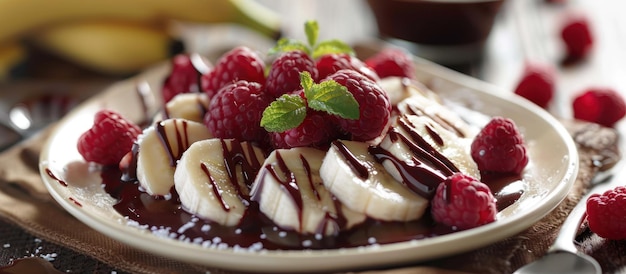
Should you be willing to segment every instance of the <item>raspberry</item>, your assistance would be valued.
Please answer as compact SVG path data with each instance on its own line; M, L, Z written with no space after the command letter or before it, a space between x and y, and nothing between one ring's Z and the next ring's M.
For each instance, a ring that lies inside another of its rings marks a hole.
M554 93L554 73L551 67L536 63L527 63L523 74L514 92L519 95L529 100L542 108L547 108L553 97Z
M260 125L263 110L271 103L271 98L266 95L263 90L261 84L254 82L249 82L244 80L240 80L222 88L214 97L210 102L209 110L205 116L204 122L214 137L221 138L233 138L242 141L255 141L261 144L265 144L267 133Z
M356 71L362 74L368 78L373 81L378 81L379 79L378 75L370 68L363 62L359 59L350 55L346 54L325 54L317 61L316 66L319 72L319 78L321 79L325 78L335 72L342 69L351 69Z
M622 240L626 239L626 186L620 186L600 194L592 194L587 201L586 205L587 209L587 218L589 229L598 235L604 238L614 240Z
M302 88L300 80L300 72L308 71L315 82L318 80L318 71L314 61L303 51L296 50L283 53L272 64L266 82L266 91L272 96L276 98L282 95L296 91Z
M360 114L359 119L354 120L338 118L338 123L341 129L350 134L355 141L366 141L371 140L381 135L387 127L391 113L391 105L387 93L383 91L379 85L357 72L352 70L344 70L338 71L326 78L333 80L346 87L349 92L354 96L359 105L359 110Z
M561 37L567 51L567 59L572 60L576 60L584 58L592 48L593 44L593 38L587 18L580 15L568 14L561 30Z
M609 88L590 88L576 97L573 102L573 110L574 118L596 123L608 127L613 127L615 123L622 119L626 114L626 104L622 96L614 90Z
M446 225L456 229L462 230L477 227L495 221L497 212L496 205L496 201L491 191L487 185L467 175L460 173L455 173L439 184L434 197L431 202L431 213L435 221Z
M391 76L406 77L411 79L415 79L415 71L414 64L411 57L404 50L393 48L387 48L382 50L375 55L365 60L365 63L375 71L380 78L390 77Z
M108 110L101 110L95 114L93 126L79 137L77 144L78 151L86 161L98 163L104 165L114 165L118 164L125 154L130 151L134 142L142 131L138 126L127 120L118 113Z
M262 84L265 82L265 74L264 76L265 63L258 54L249 48L241 46L233 49L221 56L213 70L206 74L202 75L201 79L201 89L206 93L210 99L224 86L239 80L245 80L251 82L256 82Z
M270 133L271 142L273 147L277 149L282 148L305 147L305 146L323 149L327 149L331 141L335 139L339 134L328 114L321 112L308 109L306 118L298 127L282 132L274 132Z
M514 122L508 118L494 117L479 133L472 142L471 147L471 155L481 172L488 172L505 173L520 174L528 162L528 159L522 135L518 131Z
M175 96L180 93L195 92L199 92L199 81L201 73L193 64L190 58L190 55L184 54L178 54L171 59L172 68L171 72L164 81L162 90L162 94L164 102L168 102Z

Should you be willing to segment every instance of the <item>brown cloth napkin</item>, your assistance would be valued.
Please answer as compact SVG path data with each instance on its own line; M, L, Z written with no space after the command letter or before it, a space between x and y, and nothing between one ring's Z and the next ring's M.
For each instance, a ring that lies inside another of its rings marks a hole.
M65 248L74 253L87 255L85 262L95 259L112 267L116 272L147 273L232 273L227 271L188 264L157 256L130 247L107 237L88 227L63 210L50 196L43 184L38 171L38 162L39 152L50 131L49 129L0 154L0 220L13 224L38 238ZM580 171L572 191L556 209L538 223L517 235L477 250L453 256L407 266L399 266L388 269L371 270L363 273L458 273L457 271L476 273L510 273L521 266L542 256L552 242L562 222L587 189L592 178L598 171L612 166L620 157L617 150L618 136L616 131L593 124L576 122L565 122L577 143L580 154ZM586 230L577 239L586 253L598 259L607 274L626 270L626 259L619 254L626 254L626 241L605 241ZM55 259L54 264L64 264Z

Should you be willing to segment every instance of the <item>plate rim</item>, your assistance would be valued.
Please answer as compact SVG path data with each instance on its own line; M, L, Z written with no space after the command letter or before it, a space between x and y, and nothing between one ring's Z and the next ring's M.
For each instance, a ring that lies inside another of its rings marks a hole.
M564 142L569 158L565 166L566 172L553 191L544 197L550 203L542 203L533 207L533 212L541 211L541 214L517 214L503 222L495 222L479 227L432 238L361 248L347 248L324 250L271 251L250 253L227 250L218 250L167 238L159 237L145 230L135 229L117 231L121 226L95 218L69 201L56 190L59 186L52 182L46 171L49 161L48 152L60 125L66 123L77 113L99 100L120 85L135 82L152 74L162 73L168 69L169 64L162 64L133 77L117 82L106 88L99 94L82 103L58 122L52 130L50 137L45 142L39 159L41 176L48 191L57 202L72 215L93 229L112 238L144 251L190 263L200 263L208 267L215 267L233 270L254 271L290 272L342 270L423 261L476 249L514 235L529 227L548 214L561 203L575 182L579 167L578 154L574 141L570 138L559 138ZM416 71L426 71L439 78L456 83L460 83L464 86L513 103L535 113L539 117L553 126L559 137L570 136L564 126L545 110L514 94L502 91L499 87L441 66L432 62L413 56L416 66ZM408 254L407 250L414 246L425 247L459 241L468 237L474 237L473 241L461 241L455 244L455 252L448 252L440 250L426 254ZM298 269L286 268L279 264L271 263L275 260L284 260L286 255L290 260L297 260ZM232 264L230 258L235 253L237 258L247 260L252 259L255 264ZM147 237L157 240L142 242L134 237ZM368 259L355 262L347 259L355 256ZM394 260L385 259L385 254L394 254ZM172 249L163 250L162 243L167 243ZM327 264L320 265L318 260L326 260ZM488 238L479 237L488 233L492 236ZM523 225L518 220L523 218L527 220ZM125 224L120 224L125 228L130 228ZM188 256L190 250L193 256Z

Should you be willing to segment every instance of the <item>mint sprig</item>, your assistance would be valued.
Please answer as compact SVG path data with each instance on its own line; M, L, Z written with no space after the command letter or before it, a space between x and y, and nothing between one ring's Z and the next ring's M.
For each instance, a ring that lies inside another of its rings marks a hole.
M353 95L348 91L346 87L333 80L328 80L318 84L314 84L313 80L308 72L305 72L300 74L301 81L304 89L304 93L310 108L315 110L322 111L348 119L359 119L359 105ZM306 86L304 82L308 82Z
M285 38L281 38L274 47L270 49L269 54L274 55L282 52L286 52L294 50L302 50L314 59L316 59L326 54L336 53L337 54L342 53L354 56L355 54L354 50L349 45L342 41L334 39L318 42L319 28L317 21L306 21L304 27L305 35L306 33L307 43L298 40Z
M283 95L273 102L264 110L260 125L270 132L282 132L300 125L306 117L307 107L314 110L321 111L347 119L358 119L360 114L359 111L359 105L355 98L345 87L333 80L329 80L316 84L309 73L305 71L300 73L301 84L304 90L304 94L306 100L297 95Z
M262 114L260 125L270 132L282 132L292 128L295 128L303 122L306 116L306 104L304 99L297 95L284 94L269 105Z

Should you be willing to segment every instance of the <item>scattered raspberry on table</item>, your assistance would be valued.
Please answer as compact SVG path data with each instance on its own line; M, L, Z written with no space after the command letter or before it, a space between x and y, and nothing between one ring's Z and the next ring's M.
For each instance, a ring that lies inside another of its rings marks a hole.
M610 190L609 190L601 194L592 194L587 201L587 219L590 230L603 238L614 240L622 240L626 239L626 186L620 186Z
M524 69L522 76L514 91L514 93L523 97L543 108L547 108L552 100L555 92L555 73L552 68L546 64L535 62L527 62Z
M612 127L626 115L626 103L621 95L616 91L610 88L590 88L575 97L572 105L573 109L574 118L581 120L592 122L608 127Z
M588 18L581 14L567 13L561 31L561 37L566 50L566 59L575 61L582 59L587 56L593 47L594 41Z

